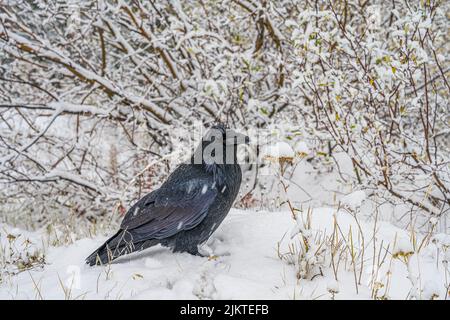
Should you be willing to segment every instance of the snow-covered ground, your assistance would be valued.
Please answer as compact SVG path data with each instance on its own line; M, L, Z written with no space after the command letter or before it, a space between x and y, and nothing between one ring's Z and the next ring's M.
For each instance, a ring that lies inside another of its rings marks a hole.
M450 240L448 235L419 236L395 227L387 222L361 219L346 209L318 208L297 214L297 224L288 211L276 212L241 210L233 209L217 231L203 248L212 257L206 258L171 252L167 248L156 247L118 259L115 263L107 266L88 267L83 260L108 237L102 236L78 240L69 245L52 246L46 230L31 233L4 225L0 225L0 262L2 266L0 292L0 299L332 299L390 299L431 298L446 299L448 292L448 261L450 257ZM307 253L298 248L305 248L305 238L308 244ZM43 256L46 264L40 264Z

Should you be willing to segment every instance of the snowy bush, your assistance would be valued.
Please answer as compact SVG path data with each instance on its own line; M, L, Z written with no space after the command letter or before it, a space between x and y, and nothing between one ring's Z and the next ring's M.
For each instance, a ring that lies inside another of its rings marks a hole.
M1 204L4 212L31 212L42 219L52 211L67 212L94 220L116 208L127 207L136 196L156 186L179 158L166 156L181 146L171 137L174 128L192 131L193 119L206 123L221 119L238 128L267 128L273 125L293 127L317 146L310 157L320 163L340 152L347 153L355 173L343 178L392 203L405 203L416 209L418 213L441 220L449 208L448 128L448 40L445 31L449 3L440 1L405 3L397 0L387 4L377 1L319 1L315 4L305 1L234 1L207 1L201 6L194 2L101 1L95 4L82 1L58 2L10 2L0 8L1 114L0 169L2 188Z

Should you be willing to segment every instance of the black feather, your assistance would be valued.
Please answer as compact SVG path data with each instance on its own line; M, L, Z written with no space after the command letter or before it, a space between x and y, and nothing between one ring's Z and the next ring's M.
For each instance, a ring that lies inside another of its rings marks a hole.
M186 252L198 255L198 245L206 241L217 228L228 213L238 193L242 178L240 166L237 164L236 155L237 142L232 145L227 144L227 136L237 134L220 125L212 128L221 132L222 138L212 140L206 135L192 157L190 164L182 164L174 171L158 190L153 191L135 203L125 216L117 233L109 239L86 259L86 263L91 265L108 263L120 256L159 244L170 247L175 252ZM204 159L199 163L195 163L196 153L201 152L212 143L223 152L223 161ZM226 156L228 152L235 152L231 163L226 163Z

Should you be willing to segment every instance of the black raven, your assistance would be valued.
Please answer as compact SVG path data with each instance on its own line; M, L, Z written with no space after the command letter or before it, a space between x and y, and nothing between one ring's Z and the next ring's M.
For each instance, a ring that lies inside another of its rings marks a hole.
M87 258L86 263L90 265L103 264L110 262L118 257L132 252L139 251L158 244L169 247L175 252L187 252L194 255L201 255L198 251L198 245L204 243L218 227L228 213L238 193L242 178L241 170L236 157L237 144L248 143L248 137L228 129L222 124L217 124L210 129L192 156L190 162L179 166L158 189L146 195L131 207L121 223L120 230Z

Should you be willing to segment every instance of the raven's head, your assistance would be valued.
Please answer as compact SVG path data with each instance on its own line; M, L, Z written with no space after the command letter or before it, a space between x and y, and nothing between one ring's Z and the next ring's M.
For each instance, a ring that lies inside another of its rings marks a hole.
M245 135L228 128L224 125L220 123L211 127L202 139L201 144L194 153L192 159L194 164L202 164L208 166L220 166L237 164L237 146L240 144L249 144L249 137Z

